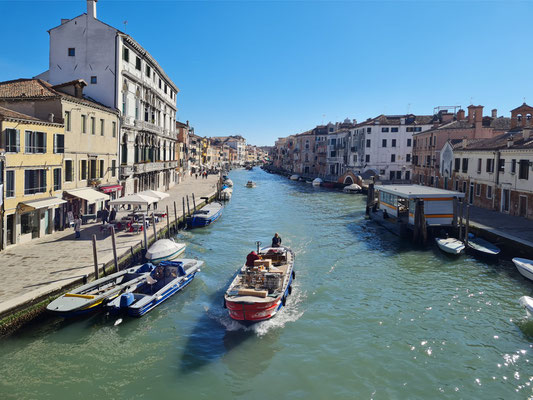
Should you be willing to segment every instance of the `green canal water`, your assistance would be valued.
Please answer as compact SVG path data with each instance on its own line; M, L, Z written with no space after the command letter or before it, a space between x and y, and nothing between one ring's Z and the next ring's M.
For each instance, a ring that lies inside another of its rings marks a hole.
M533 396L533 326L525 321L525 311L517 304L520 296L533 294L533 284L523 279L507 261L492 266L466 256L452 260L433 248L421 249L388 233L364 218L364 197L318 188L256 170L231 172L235 193L219 221L211 227L178 234L188 245L186 255L205 260L205 265L189 287L140 319L125 319L115 327L116 317L97 314L88 318L69 321L54 319L34 324L24 331L0 341L0 399L105 399L109 398L184 399L425 399L429 398L476 399L521 399ZM296 281L287 307L272 320L246 328L229 319L223 307L223 291L257 239L267 244L276 231L296 253ZM249 178L258 182L257 189L243 187Z

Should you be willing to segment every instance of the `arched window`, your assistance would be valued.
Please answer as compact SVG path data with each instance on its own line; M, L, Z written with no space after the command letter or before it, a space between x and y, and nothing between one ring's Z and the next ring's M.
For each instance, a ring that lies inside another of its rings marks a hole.
M528 113L526 116L526 119L528 122L531 121L531 114Z
M520 122L522 121L522 116L523 115L519 114L517 116L517 121Z

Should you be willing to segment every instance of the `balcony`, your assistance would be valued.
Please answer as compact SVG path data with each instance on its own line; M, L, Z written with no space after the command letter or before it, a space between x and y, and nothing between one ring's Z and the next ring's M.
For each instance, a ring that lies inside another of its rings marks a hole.
M132 117L125 116L121 116L120 118L121 124L127 126L131 127L135 126L135 119Z
M134 167L130 165L122 165L124 166L120 166L120 175L124 177L126 177L131 176L134 172Z
M147 173L156 171L160 171L164 170L178 167L178 161L158 161L156 162L138 163L133 166L135 174Z
M140 129L158 133L159 134L163 135L163 128L160 127L154 124L148 122L137 120L135 120L135 126L139 128Z

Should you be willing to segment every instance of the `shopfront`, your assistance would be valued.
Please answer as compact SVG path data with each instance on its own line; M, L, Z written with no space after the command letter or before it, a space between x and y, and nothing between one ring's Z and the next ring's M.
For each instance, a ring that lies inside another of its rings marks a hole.
M77 215L82 216L94 216L95 220L98 212L103 209L105 201L110 199L109 195L91 188L83 188L64 191L64 199L68 202L66 209L68 221Z
M16 213L9 215L6 219L6 229L8 233L7 244L18 244L25 243L37 238L43 237L54 232L54 228L56 224L54 220L56 213L56 209L67 202L57 197L51 197L49 198L20 202L17 207Z

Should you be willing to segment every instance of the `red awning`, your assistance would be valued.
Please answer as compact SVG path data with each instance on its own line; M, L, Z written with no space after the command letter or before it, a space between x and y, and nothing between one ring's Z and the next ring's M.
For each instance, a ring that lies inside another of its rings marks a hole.
M108 193L122 190L122 186L120 185L110 185L108 186L103 186L99 187L100 190L105 193Z

